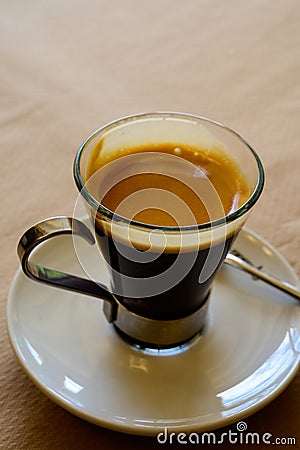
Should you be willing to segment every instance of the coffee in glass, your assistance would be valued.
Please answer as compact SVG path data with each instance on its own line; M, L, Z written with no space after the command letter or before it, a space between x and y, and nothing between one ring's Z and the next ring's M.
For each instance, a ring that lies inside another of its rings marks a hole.
M202 117L178 113L148 113L123 118L101 127L85 140L77 153L74 164L74 177L81 197L84 201L90 218L88 228L76 219L52 219L29 230L20 246L20 255L25 273L35 279L103 298L106 317L121 333L144 345L161 347L177 345L199 333L205 323L212 283L227 253L262 191L264 180L263 168L259 158L250 145L231 129ZM97 280L82 279L57 272L55 280L29 264L29 254L38 243L36 227L42 240L63 232L80 234L91 242L95 236L110 273L110 285L104 287L99 283L101 272Z

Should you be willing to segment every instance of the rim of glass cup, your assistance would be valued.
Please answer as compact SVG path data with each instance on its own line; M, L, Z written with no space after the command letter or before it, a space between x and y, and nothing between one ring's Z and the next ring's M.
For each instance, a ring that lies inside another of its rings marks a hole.
M239 134L229 127L206 117L187 113L163 111L159 112L149 112L130 115L111 121L98 128L87 137L77 151L74 162L73 172L76 185L80 193L87 202L94 210L112 221L122 222L128 225L149 230L158 230L174 232L193 231L208 229L232 222L241 217L251 209L257 201L261 194L263 189L265 178L263 166L261 161L257 153L249 143ZM236 136L250 151L254 157L257 165L258 173L257 182L251 195L246 202L233 212L218 219L200 224L184 226L161 226L135 221L120 215L102 205L87 189L80 172L80 164L81 158L86 147L96 136L124 123L137 120L150 118L168 118L170 117L195 120L200 120L217 126Z

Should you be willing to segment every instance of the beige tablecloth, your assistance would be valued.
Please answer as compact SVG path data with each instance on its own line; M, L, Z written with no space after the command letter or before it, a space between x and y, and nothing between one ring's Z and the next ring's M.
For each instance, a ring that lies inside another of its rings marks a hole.
M272 243L300 275L300 209L299 196L300 182L299 121L300 3L296 0L185 0L119 0L29 1L2 0L0 10L0 37L1 65L0 76L1 108L0 112L1 192L1 296L0 449L37 449L152 448L159 445L154 438L136 437L107 430L79 419L52 402L28 379L16 360L9 343L6 325L6 300L13 276L19 264L16 254L17 241L25 229L45 217L62 214L72 214L77 194L72 178L71 168L76 149L91 131L109 120L132 113L157 110L176 110L207 116L234 128L250 141L263 159L266 172L266 185L263 196L248 223L249 227ZM268 432L276 436L295 437L300 446L300 379L299 373L286 390L266 407L247 419L248 429L259 433Z

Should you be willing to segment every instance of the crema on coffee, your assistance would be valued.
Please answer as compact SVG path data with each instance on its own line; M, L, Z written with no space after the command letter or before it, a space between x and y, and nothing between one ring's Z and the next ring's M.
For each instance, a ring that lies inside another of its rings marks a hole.
M106 165L110 166L102 178L98 177L97 188L94 187L94 194L101 204L110 210L133 220L144 223L161 226L186 226L205 223L225 216L239 208L249 198L249 186L241 170L230 156L224 151L208 151L204 149L173 143L162 143L119 149L111 155L111 159L102 159L101 154L101 147L98 142L90 159L88 169L89 178ZM115 180L114 185L107 185L107 180Z

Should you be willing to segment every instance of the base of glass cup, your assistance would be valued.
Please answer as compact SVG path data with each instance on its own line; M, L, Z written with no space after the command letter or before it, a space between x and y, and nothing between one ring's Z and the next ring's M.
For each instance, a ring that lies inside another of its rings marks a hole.
M155 355L172 355L180 353L184 351L189 348L196 339L201 336L204 326L194 335L187 339L183 341L174 343L167 345L160 345L146 342L135 339L121 331L117 326L113 325L116 332L125 342L133 348L140 351L144 353Z
M170 349L182 346L195 338L202 330L206 322L209 302L210 292L205 300L197 310L191 314L178 319L166 320L150 319L136 314L129 310L114 297L116 302L113 307L104 301L104 312L108 321L113 324L119 335L127 342L140 349Z

